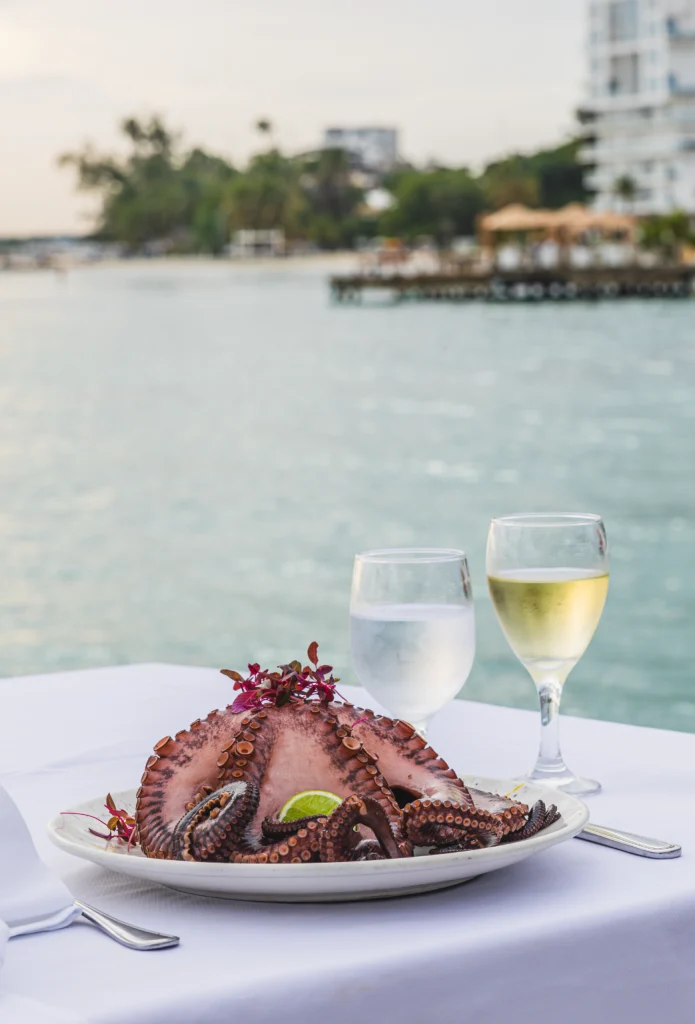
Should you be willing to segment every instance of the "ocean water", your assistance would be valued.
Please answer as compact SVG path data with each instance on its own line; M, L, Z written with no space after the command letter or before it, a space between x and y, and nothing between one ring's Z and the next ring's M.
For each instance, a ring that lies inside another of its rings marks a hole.
M312 639L347 681L354 681L348 658L348 605L353 553L372 546L463 546L470 558L476 602L478 654L463 696L516 706L535 707L533 687L501 637L485 588L484 555L488 518L497 513L540 510L599 511L605 519L612 549L612 579L606 610L592 645L568 682L562 707L575 714L695 731L695 684L691 643L695 605L695 302L652 301L554 305L330 305L325 267L282 264L269 267L154 263L80 269L59 277L50 272L0 274L0 675L152 660L243 668L250 659L272 664L300 655Z

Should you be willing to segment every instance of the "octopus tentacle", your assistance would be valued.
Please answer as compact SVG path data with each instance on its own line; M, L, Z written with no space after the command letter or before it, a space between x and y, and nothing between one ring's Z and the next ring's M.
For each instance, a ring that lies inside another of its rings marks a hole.
M340 720L351 727L354 735L359 736L363 741L365 748L379 764L381 772L386 776L390 789L402 789L411 798L448 799L462 806L473 806L473 800L465 784L443 758L431 748L419 733L407 722L378 715L369 709L363 709L345 702L338 710Z
M502 831L502 837L506 836L511 833L517 832L525 826L529 812L528 806L521 804L513 803L504 810L494 811L488 808L483 808L500 824ZM483 810L476 805L478 811Z
M405 831L408 838L413 844L423 846L460 846L471 841L487 846L497 844L505 831L505 827L496 816L487 811L455 805L448 801L421 801L417 800L404 809Z
M371 797L361 798L353 794L334 810L321 830L320 841L320 861L345 861L351 859L356 834L354 826L361 824L366 826L373 831L381 846L390 859L407 856L403 842L394 832L389 817L379 803Z
M560 815L553 804L547 810L543 801L538 801L525 817L518 808L512 808L491 817L496 819L502 831L501 836L492 841L489 836L473 835L467 833L456 842L440 845L430 850L430 854L435 854L485 848L486 846L521 841L538 833L559 819Z
M233 857L233 863L304 863L318 859L320 843L319 839L321 826L317 821L310 821L306 828L301 828L296 834L289 836L283 840L258 849L254 852L240 852Z
M351 860L356 861L370 861L387 859L385 852L378 840L363 839L359 842L352 852Z
M488 792L469 787L469 791L476 808L487 810L494 814L500 815L509 810L511 811L515 809L525 819L528 814L530 809L527 805L508 796Z
M521 828L506 835L503 841L508 843L518 841L532 837L552 824L559 819L560 815L555 805L546 806L540 799L532 808L526 821Z
M494 844L487 841L486 839L467 835L458 842L453 843L442 846L432 847L429 851L429 855L439 855L447 853L467 852L472 850L485 849Z
M194 807L202 798L218 788L215 772L215 763L220 750L238 729L242 715L233 712L229 706L224 710L212 710L204 720L194 720L189 729L178 732L175 737L166 736L155 745L154 751L147 761L136 800L136 816L141 847L146 856L171 859L174 855L174 829L183 814Z
M261 828L264 838L271 841L283 839L298 832L301 828L306 828L310 822L316 822L322 824L327 820L326 815L313 815L298 819L287 821L280 821L279 819L268 816L264 818L261 824Z
M174 830L172 846L175 859L192 860L227 861L244 845L243 832L258 807L259 794L257 789L242 783L233 783L205 796L181 818Z

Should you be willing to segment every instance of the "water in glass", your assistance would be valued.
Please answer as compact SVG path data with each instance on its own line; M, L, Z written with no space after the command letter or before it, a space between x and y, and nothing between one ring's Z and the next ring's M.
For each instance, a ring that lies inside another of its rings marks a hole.
M470 674L475 652L475 621L467 564L463 552L433 550L368 552L356 558L350 619L351 649L354 668L361 683L391 713L411 723L424 734L430 717L456 696Z

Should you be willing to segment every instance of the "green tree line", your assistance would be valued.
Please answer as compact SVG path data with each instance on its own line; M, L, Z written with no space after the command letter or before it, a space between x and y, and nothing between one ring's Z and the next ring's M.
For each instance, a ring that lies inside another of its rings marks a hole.
M390 208L376 215L365 206L365 190L357 186L349 154L339 149L324 149L296 156L285 155L274 145L272 123L264 119L256 122L265 147L242 168L200 148L188 149L158 116L148 120L126 119L120 124L128 149L122 158L101 154L90 147L63 155L58 162L75 170L79 189L97 194L100 201L95 236L138 251L155 241L165 241L171 250L220 254L237 229L283 228L288 241L303 241L328 250L353 246L359 238L388 235L410 240L426 236L445 246L455 237L474 234L477 215L515 201L534 206L557 207L587 198L577 154L579 140L529 155L516 155L491 163L478 175L465 168L432 167L424 170L405 166L389 174L383 183L395 198Z

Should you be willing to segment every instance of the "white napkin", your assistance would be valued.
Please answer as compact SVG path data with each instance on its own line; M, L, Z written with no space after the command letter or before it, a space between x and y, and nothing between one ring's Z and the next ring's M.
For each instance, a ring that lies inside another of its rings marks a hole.
M6 791L0 785L0 920L8 926L10 938L27 933L51 930L64 927L72 922L81 913L74 905L72 895L60 879L52 873L40 859L23 817Z
M68 889L57 876L53 875L40 859L26 824L17 807L4 789L0 785L0 976L2 972L8 940L15 936L65 927L80 914ZM0 1021L15 1024L78 1024L85 1019L67 1015L43 1003L6 991L0 978Z

